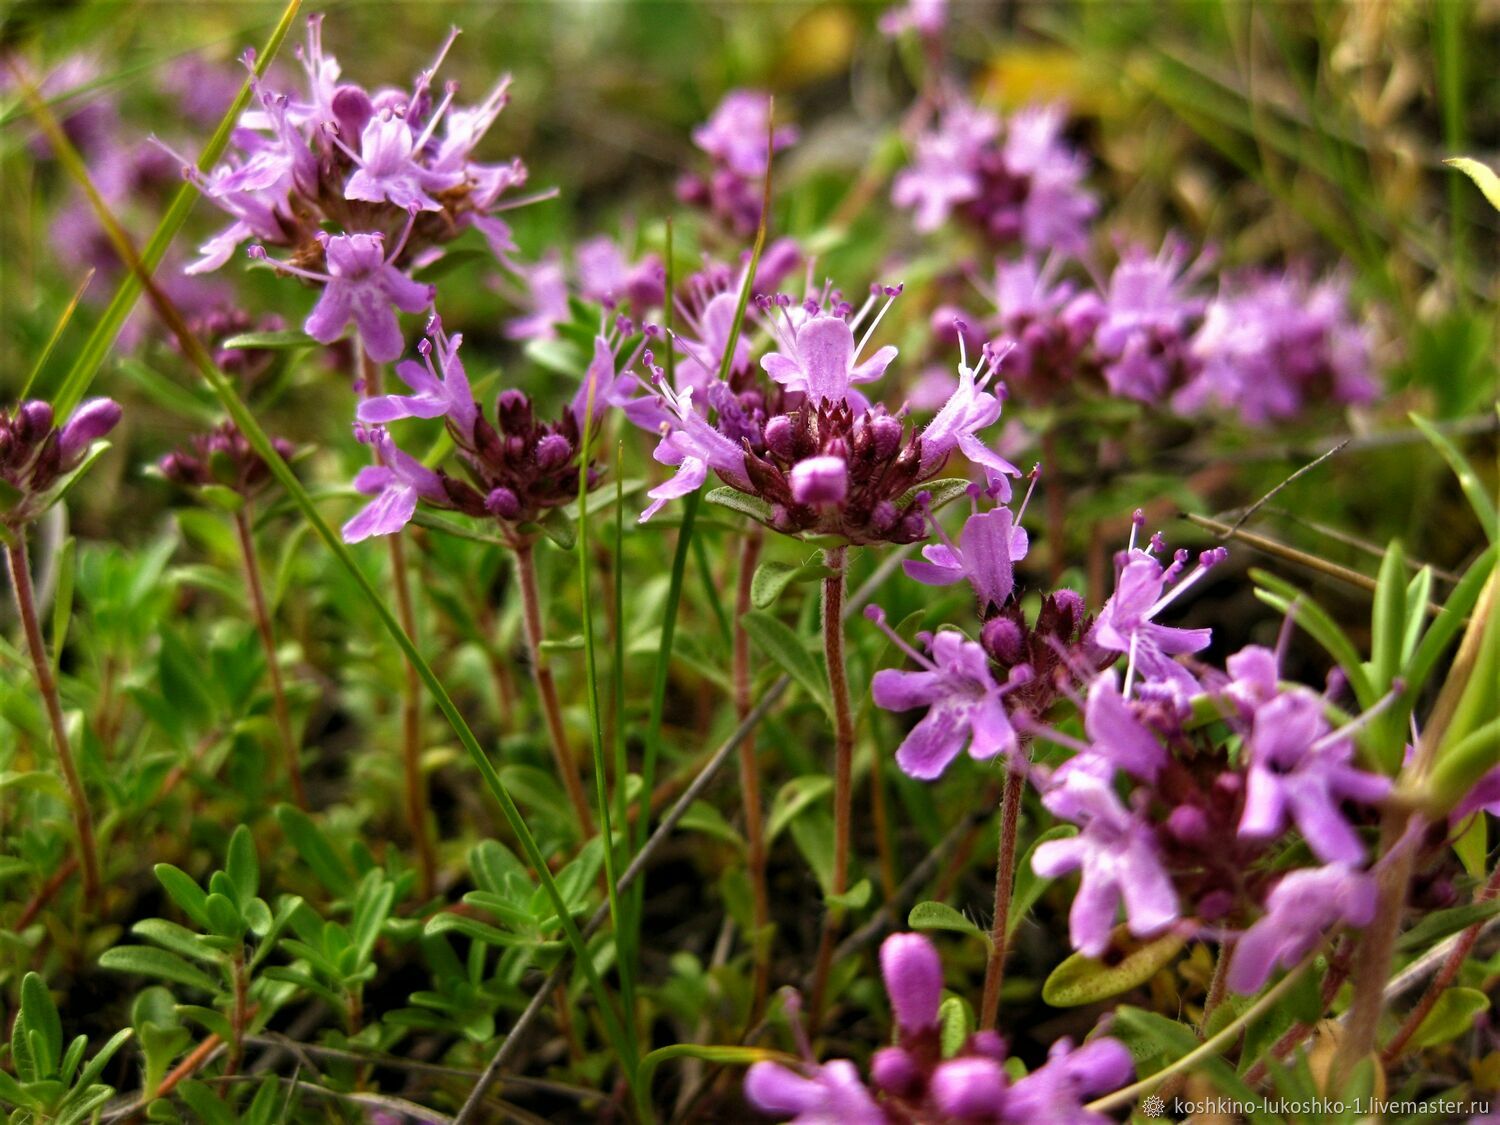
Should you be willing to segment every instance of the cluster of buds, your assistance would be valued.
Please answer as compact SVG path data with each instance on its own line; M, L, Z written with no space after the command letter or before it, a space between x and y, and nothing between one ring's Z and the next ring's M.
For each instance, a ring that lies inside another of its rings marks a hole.
M435 315L428 324L428 339L417 346L421 359L397 364L396 372L414 393L369 398L358 407L356 436L375 448L379 462L361 471L354 484L357 490L376 499L343 527L344 538L351 542L399 531L412 517L419 499L437 507L499 522L508 540L519 542L529 534L527 528L551 510L577 499L580 472L587 472L588 488L596 486L602 470L578 463L586 427L597 426L616 379L614 354L604 337L597 339L594 359L574 401L552 423L537 419L528 395L510 388L498 396L493 424L475 400L459 354L462 335L447 336ZM384 426L401 418L443 418L468 481L425 466L395 446ZM592 394L594 404L591 415L587 405Z
M277 353L275 349L262 347L226 347L225 342L236 337L252 333L277 332L285 329L285 323L279 315L269 314L257 318L241 308L223 304L214 306L188 321L193 334L208 345L216 366L227 374L237 377L244 392L253 389L275 364Z
M649 492L654 502L641 517L646 520L668 500L698 489L712 469L722 482L755 501L745 509L773 529L786 534L828 537L843 543L914 542L926 537L928 521L922 485L937 477L955 450L984 471L990 487L1007 496L1016 469L988 448L976 434L999 419L1002 399L986 388L995 378L1003 352L986 350L977 369L960 362L958 388L927 426L907 426L903 414L870 402L856 385L880 380L898 351L888 344L862 359L864 348L901 287L873 286L869 299L857 310L833 290L797 303L785 294L757 297L758 326L766 331L774 346L758 364L771 382L756 381L753 367L734 358L728 384L702 367L688 386L669 388L657 367L652 380L665 406L656 417L663 436L655 455L658 462L679 467L676 477Z
M233 422L226 421L208 433L193 435L187 447L167 453L157 464L158 471L168 481L191 490L224 489L241 501L251 499L273 479L270 468ZM274 438L271 443L282 460L290 460L294 451L291 443L281 438Z
M121 408L109 398L95 398L83 402L60 428L56 425L52 407L45 401L31 399L8 410L0 409L0 531L14 535L45 512L59 498L85 464L95 443L111 431L121 419Z
M1084 1109L1083 1098L1114 1090L1129 1080L1135 1068L1129 1051L1119 1041L1098 1035L1076 1049L1065 1038L1054 1045L1046 1064L1015 1080L1006 1072L1007 1046L997 1032L981 1031L966 1036L956 1051L944 1052L941 1027L943 972L938 952L929 939L913 932L887 937L880 952L882 974L896 1026L895 1044L877 1051L870 1062L870 1085L861 1080L857 1066L846 1059L816 1063L796 1021L795 1001L788 1005L805 1063L796 1070L774 1062L758 1062L746 1073L745 1094L760 1111L799 1122L843 1121L863 1125L904 1125L918 1122L1015 1124L1045 1120L1104 1125L1110 1119Z

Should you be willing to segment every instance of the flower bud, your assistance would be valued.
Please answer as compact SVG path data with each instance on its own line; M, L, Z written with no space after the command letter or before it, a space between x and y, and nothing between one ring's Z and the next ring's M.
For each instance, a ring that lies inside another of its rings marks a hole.
M931 1084L931 1097L943 1117L962 1121L991 1121L999 1118L1005 1101L1006 1079L1000 1063L988 1058L956 1058L943 1063L934 1073Z
M908 1052L902 1047L885 1047L876 1052L871 1060L870 1071L874 1084L883 1091L897 1097L911 1097L920 1092L921 1073L917 1065Z
M23 404L17 411L15 429L17 437L26 445L41 441L51 429L53 424L53 411L48 403L38 400L32 400Z
M884 460L893 457L900 448L904 427L900 420L889 415L882 414L875 417L869 426L874 440L874 449L877 459Z
M60 432L59 451L63 465L68 468L86 451L91 444L109 432L118 424L122 413L119 404L110 398L99 397L87 400L76 409Z
M798 504L839 504L845 499L848 489L848 473L846 461L840 456L817 456L801 461L793 467L790 476L791 493Z
M559 467L567 462L572 453L572 445L567 438L554 432L543 437L536 445L535 455L537 466L545 472Z
M510 488L500 487L490 492L485 502L486 509L492 514L503 519L515 519L520 513L521 509L519 500L514 492Z
M881 970L897 1024L904 1036L936 1025L943 984L941 960L933 944L923 935L912 933L893 934L886 939L880 950Z
M1024 659L1023 633L1019 625L1008 617L996 617L985 624L981 633L981 644L1002 665L1015 665Z
M767 449L776 456L786 460L794 460L795 450L793 438L793 424L790 418L784 414L772 417L764 425L764 438Z

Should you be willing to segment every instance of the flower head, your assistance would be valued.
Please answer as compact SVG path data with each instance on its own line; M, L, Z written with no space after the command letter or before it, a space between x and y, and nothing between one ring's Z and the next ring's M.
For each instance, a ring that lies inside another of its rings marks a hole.
M56 426L52 407L43 400L28 400L9 409L0 408L0 528L19 529L45 512L56 500L72 473L83 464L92 446L117 426L122 412L118 404L109 398L92 398L79 405L61 427Z

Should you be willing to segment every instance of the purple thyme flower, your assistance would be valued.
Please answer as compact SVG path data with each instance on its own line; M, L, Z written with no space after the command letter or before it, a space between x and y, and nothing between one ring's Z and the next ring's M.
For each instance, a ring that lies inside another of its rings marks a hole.
M83 463L91 446L116 426L122 414L118 404L107 398L94 398L81 403L61 428L57 428L51 406L42 400L28 400L8 410L0 407L0 528L19 529L41 515L55 501L68 476Z
M1077 837L1042 842L1035 850L1032 865L1036 873L1050 879L1081 868L1081 882L1070 912L1070 936L1073 946L1090 957L1099 957L1108 947L1119 903L1123 903L1130 932L1139 937L1154 936L1178 918L1178 899L1169 876L1163 869L1151 827L1123 806L1108 782L1085 770L1071 770L1043 794L1043 804L1057 816L1082 826Z
M523 286L522 304L528 310L526 315L506 321L504 328L505 334L512 339L529 340L550 340L556 338L558 325L567 323L571 316L566 275L560 255L550 252L534 264L510 263Z
M369 359L383 364L399 358L405 346L395 311L415 313L430 307L436 288L414 282L393 265L406 240L404 236L390 256L384 254L384 235L360 233L332 236L320 231L315 239L323 248L329 273L320 273L278 261L272 263L277 270L323 284L323 294L304 323L304 331L321 343L334 343L352 319ZM251 257L266 259L264 248L251 247Z
M986 345L981 357L983 375L968 365L963 341L960 335L959 384L952 396L921 432L923 476L933 475L955 448L984 471L987 483L1003 504L1011 499L1009 477L1020 477L1019 469L990 449L976 434L1000 419L1002 398L984 388L995 378L1006 352Z
M458 350L463 338L460 333L449 337L442 329L440 319L435 315L429 319L428 330L433 339L419 342L417 349L422 358L421 362L407 360L396 365L396 374L416 393L411 395L386 395L365 400L358 407L356 418L363 423L385 424L398 419L447 417L462 435L472 434L478 411ZM437 354L437 366L433 362L434 349Z
M601 235L578 244L574 252L580 295L586 300L612 308L628 302L636 316L661 305L664 299L665 268L659 256L650 253L633 265L613 239Z
M994 682L984 648L950 629L925 638L932 658L921 656L887 628L888 635L924 669L912 672L882 668L872 679L873 701L884 710L901 711L924 707L929 710L898 747L896 762L908 776L924 780L936 779L966 746L971 757L984 761L1003 752L1015 752L1018 740L1003 705L1001 688ZM876 607L869 607L866 615L885 628L884 617Z
M703 484L710 469L732 481L742 481L746 491L751 485L745 473L745 454L742 448L726 437L695 410L691 387L677 393L658 383L658 389L676 416L676 427L665 432L653 454L658 463L677 467L677 473L670 479L646 493L653 501L639 518L639 523L648 520L668 501L694 492Z
M1188 244L1179 237L1169 236L1155 257L1139 246L1125 248L1104 292L1102 314L1094 339L1110 393L1151 404L1164 403L1171 391L1191 379L1195 363L1189 349L1190 326L1202 312L1205 302L1187 292L1205 264L1204 258L1190 264Z
M455 107L456 86L449 84L440 100L433 99L433 80L458 32L451 32L431 66L421 72L409 89L382 89L372 93L341 79L339 62L323 50L320 16L309 19L307 44L297 52L305 73L305 90L294 93L274 91L252 75L255 100L238 121L228 156L205 176L198 173L192 161L177 157L185 175L234 221L201 247L201 256L189 272L219 269L247 237L288 250L290 261L306 262L318 252L314 240L329 227L348 230L353 200L360 233L396 240L412 209L431 216L419 224L401 264L440 257L442 246L471 226L481 231L499 257L514 249L507 226L494 213L507 207L500 196L526 181L525 167L518 159L486 165L474 160L474 151L507 102L508 77L502 77L477 106Z
M1083 749L1108 763L1112 770L1117 768L1147 783L1154 783L1160 771L1167 763L1167 753L1155 735L1120 691L1116 673L1111 669L1097 674L1089 688L1085 710L1085 731L1090 742Z
M1082 372L1091 370L1091 361L1085 357L1103 313L1103 303L1095 292L1078 293L1075 283L1055 279L1062 258L1054 253L1042 261L1033 253L1014 260L997 262L991 295L997 312L987 327L1013 346L1006 359L1007 385L1038 401L1046 401L1064 391Z
M1153 619L1228 554L1222 547L1200 554L1199 566L1164 594L1164 588L1179 577L1186 564L1186 551L1182 551L1165 570L1151 553L1131 547L1117 580L1115 592L1102 608L1089 639L1103 649L1128 655L1125 689L1129 694L1135 673L1185 699L1201 690L1195 677L1171 657L1198 651L1210 644L1212 630L1175 628L1157 624Z
M1228 986L1237 993L1253 993L1263 986L1276 966L1289 969L1315 948L1331 928L1345 924L1362 928L1373 920L1378 893L1374 877L1345 864L1337 863L1319 868L1293 871L1282 877L1266 898L1266 912L1235 944L1227 978Z
M446 505L447 498L441 477L398 448L382 427L371 427L361 438L373 446L381 463L361 468L355 479L353 487L362 494L374 496L374 500L346 523L341 530L344 542L353 543L374 536L394 534L402 529L412 519L419 497Z
M918 933L891 934L882 944L879 955L883 979L897 1026L903 1037L919 1034L937 1026L943 983L942 963L936 949L929 939Z
M923 561L909 560L903 564L907 576L928 585L945 586L966 579L974 590L982 609L991 606L999 608L1009 600L1014 587L1014 563L1025 557L1029 543L1027 534L1007 507L999 506L985 512L975 511L964 523L957 545L948 539L940 524L932 520L943 542L923 547Z
M886 1118L865 1087L854 1064L846 1060L834 1060L822 1065L808 1064L804 1075L778 1063L762 1061L750 1066L743 1086L746 1097L755 1108L765 1114L779 1116L795 1125L884 1125Z
M1307 689L1292 689L1256 708L1246 744L1250 763L1244 809L1238 830L1241 836L1267 839L1282 831L1289 817L1297 825L1314 853L1326 863L1359 863L1364 857L1364 847L1338 808L1342 800L1371 804L1382 800L1391 790L1391 779L1358 769L1352 764L1355 748L1348 729L1330 730L1322 699Z
M1025 1123L1046 1121L1051 1125L1107 1125L1113 1118L1089 1111L1081 1104L1084 1097L1115 1090L1130 1080L1135 1070L1134 1061L1128 1049L1116 1039L1102 1037L1093 1039L1074 1050L1069 1039L1060 1039L1051 1046L1047 1063L1014 1083L1009 1092L1005 1114L1007 1122Z
M814 404L845 402L852 384L878 380L898 353L894 346L885 345L861 363L858 354L880 320L878 315L857 345L849 320L837 315L820 315L811 318L791 330L772 323L782 350L770 352L761 359L761 366L770 377L790 391L805 393Z
M912 165L898 173L893 182L892 201L899 208L914 210L917 231L936 231L956 210L998 245L1018 243L1031 250L1078 255L1087 249L1089 224L1097 210L1097 202L1082 184L1088 168L1085 159L1061 137L1066 112L1059 106L1036 106L1018 111L1003 123L992 113L955 98L942 111L935 125L921 132L914 141Z
M59 431L58 448L61 469L65 472L76 466L91 445L114 429L122 417L121 407L113 399L96 397L84 401L76 408Z
M1310 402L1361 403L1372 400L1377 388L1369 374L1370 342L1367 330L1348 316L1347 281L1333 277L1311 287L1298 274L1263 274L1241 281L1211 302L1192 343L1192 353L1202 366L1194 380L1180 391L1173 404L1179 412L1189 412L1209 404L1232 410L1250 425L1264 425L1294 417Z

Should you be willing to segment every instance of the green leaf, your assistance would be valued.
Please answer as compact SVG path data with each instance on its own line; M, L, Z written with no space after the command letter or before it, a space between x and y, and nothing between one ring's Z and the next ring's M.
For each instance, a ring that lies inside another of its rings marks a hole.
M693 802L680 818L679 827L684 830L697 832L717 838L742 849L746 846L743 838L718 809L704 801L700 800Z
M1457 478L1464 493L1491 543L1500 542L1500 517L1494 499L1472 464L1442 432L1427 419L1413 413L1407 416L1447 462ZM1495 174L1484 169L1492 178Z
M863 909L869 901L872 893L872 887L869 879L861 879L855 886L840 894L825 894L825 902L830 906L856 910Z
M1255 597L1285 614L1293 615L1297 624L1322 645L1338 664L1347 678L1362 708L1368 709L1376 703L1380 694L1372 682L1355 647L1346 634L1320 606L1296 586L1257 568L1252 568L1249 574L1258 587Z
M1070 1007L1097 1002L1122 993L1143 984L1172 961L1185 945L1185 938L1172 931L1150 941L1142 943L1130 938L1124 926L1116 927L1112 942L1116 951L1123 951L1123 956L1108 963L1076 952L1055 968L1042 987L1042 998L1052 1007Z
M355 885L346 863L338 856L322 831L306 814L292 806L282 805L276 808L275 815L283 831L303 861L323 885L336 897L347 898L353 893Z
M1500 555L1500 544L1493 544L1472 563L1450 593L1442 610L1427 628L1404 671L1408 692L1415 694L1421 690L1448 646L1457 635L1474 606Z
M1455 987L1444 991L1412 1036L1409 1044L1412 1050L1420 1050L1450 1041L1468 1032L1478 1014L1490 1008L1489 998L1485 992L1473 988Z
M133 1029L127 1027L115 1033L100 1049L80 1073L74 1085L75 1089L85 1089L92 1085L112 1058L119 1050L134 1034ZM112 1087L109 1093L114 1093Z
M1493 208L1500 211L1500 176L1486 165L1470 157L1454 157L1443 160L1443 163L1467 175L1480 189Z
M42 977L34 972L28 972L22 980L18 1024L26 1030L32 1045L32 1057L40 1076L49 1076L57 1072L62 1050L62 1029L59 1014Z
M752 611L743 615L741 620L749 636L764 653L782 667L802 689L832 717L832 709L821 659L812 654L797 633L775 617L763 611Z
M924 901L913 906L908 917L908 925L914 930L941 930L961 933L980 939L988 946L991 942L990 935L968 918L950 906L936 901Z
M1406 627L1406 579L1405 556L1399 540L1392 540L1382 559L1376 586L1372 622L1372 659L1374 683L1378 690L1386 690L1395 678Z
M131 925L131 933L173 952L189 958L214 964L219 964L220 955L203 941L200 935L176 923L161 918L148 918Z
M1115 1007L1110 1034L1126 1046L1136 1063L1137 1072L1143 1074L1154 1073L1173 1063L1199 1046L1199 1040L1190 1027L1162 1015L1129 1005ZM1246 1084L1222 1058L1206 1058L1199 1064L1200 1068L1223 1094L1233 1097L1250 1109L1251 1120L1279 1122L1283 1119L1266 1111L1262 1097Z
M764 562L757 569L752 579L751 598L752 604L759 609L767 609L776 602L789 584L795 583L819 581L836 573L820 563L806 563L798 565L776 562Z
M288 350L315 347L319 346L318 342L301 330L293 329L246 332L226 338L218 347L226 349Z
M238 905L243 908L256 895L259 884L258 858L254 842L248 826L241 824L235 830L231 837L228 847L225 872L235 891Z
M203 930L210 930L212 926L206 907L207 895L202 888L183 871L171 864L161 863L154 867L156 877L176 905Z
M925 492L929 495L928 505L931 510L936 511L966 494L972 482L965 478L939 478L914 487L902 495L896 502L896 507L903 511L914 502L920 493Z
M1418 923L1398 937L1395 946L1397 952L1406 952L1425 948L1447 936L1500 914L1500 899L1491 899L1436 911L1424 917Z
M51 651L54 674L59 669L63 650L66 644L73 604L73 591L76 574L76 540L69 535L65 540L57 556L57 586L54 594L52 620Z
M709 491L704 497L707 502L741 513L763 524L769 525L772 515L772 509L766 502L727 486L720 486Z
M833 786L833 778L820 774L797 777L783 785L774 799L766 830L767 844L771 843L802 811L831 793Z
M217 982L182 958L165 950L142 946L118 946L105 951L99 959L100 966L112 970L161 979L212 993L218 991L219 986Z
M954 1057L962 1050L974 1028L973 1011L961 997L949 996L941 1002L938 1015L941 1056L946 1059Z

